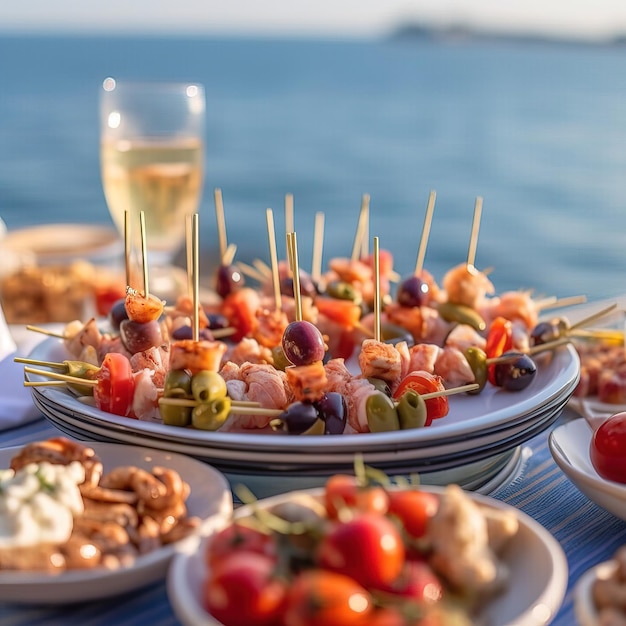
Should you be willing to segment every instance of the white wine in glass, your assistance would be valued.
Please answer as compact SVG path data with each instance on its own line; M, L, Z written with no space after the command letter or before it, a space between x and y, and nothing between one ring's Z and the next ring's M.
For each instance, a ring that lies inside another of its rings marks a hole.
M139 215L142 210L145 215L147 252L151 272L165 273L185 238L186 216L197 212L203 191L204 167L205 97L202 85L186 83L152 83L118 82L110 77L104 81L100 99L101 125L101 173L104 192L109 211L120 233L124 234L124 214L129 211L133 247L139 247Z

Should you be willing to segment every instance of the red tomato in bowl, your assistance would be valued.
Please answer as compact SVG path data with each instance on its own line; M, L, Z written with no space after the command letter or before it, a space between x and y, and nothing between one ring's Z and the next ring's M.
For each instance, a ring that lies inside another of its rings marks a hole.
M590 459L595 469L601 477L615 482L626 483L626 412L620 412L605 420L594 433L590 445Z
M342 509L346 508L362 512L371 512L383 514L387 512L389 504L389 497L386 491L380 486L361 485L355 476L344 474L335 474L328 479L325 486L324 500L328 516L332 519L337 519Z
M437 495L416 489L406 489L397 491L393 490L388 492L389 500L389 513L392 517L396 517L402 525L407 534L414 538L418 538L423 537L426 533L429 521L434 516L438 509L439 505L439 499Z

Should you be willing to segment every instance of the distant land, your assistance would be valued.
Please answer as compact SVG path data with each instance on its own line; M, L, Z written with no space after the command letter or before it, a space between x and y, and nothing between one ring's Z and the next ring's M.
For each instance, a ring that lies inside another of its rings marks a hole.
M534 44L611 46L621 46L626 45L626 34L622 34L611 37L593 39L580 37L541 33L486 30L463 24L453 24L438 26L421 23L403 23L396 26L388 35L388 39L393 41L406 42L421 40L438 40L454 42L479 41L513 41Z

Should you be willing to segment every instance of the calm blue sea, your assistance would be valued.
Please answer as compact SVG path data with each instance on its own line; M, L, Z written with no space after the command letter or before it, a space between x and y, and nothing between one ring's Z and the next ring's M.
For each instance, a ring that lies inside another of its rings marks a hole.
M205 83L208 102L206 190L200 214L201 243L210 259L217 245L212 191L222 188L229 241L238 244L238 260L269 259L264 209L274 208L277 230L283 227L284 195L293 192L301 266L310 264L314 213L322 210L326 216L325 258L350 255L362 193L371 194L370 234L395 253L397 271L408 273L413 269L429 191L435 188L438 197L425 265L437 277L467 257L475 196L485 198L475 264L494 268L491 277L498 290L532 288L539 295L609 297L626 291L626 48L509 42L417 40L413 42L123 37L34 37L1 35L0 40L0 215L10 228L53 221L110 223L100 184L98 154L98 90L103 79L192 80Z

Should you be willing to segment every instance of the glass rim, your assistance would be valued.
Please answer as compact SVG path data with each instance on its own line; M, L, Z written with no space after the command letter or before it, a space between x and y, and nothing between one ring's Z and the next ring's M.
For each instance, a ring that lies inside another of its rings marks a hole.
M162 91L172 91L185 90L191 87L195 87L200 92L204 92L204 84L196 81L173 81L149 80L119 79L109 76L102 81L101 88L102 93L115 93L120 87L126 91L135 90L146 90L146 89Z

